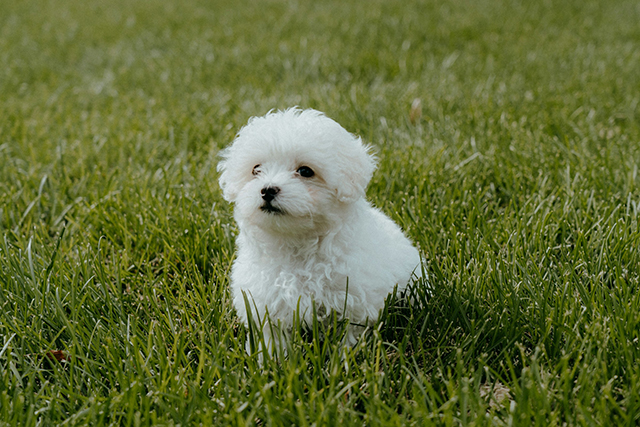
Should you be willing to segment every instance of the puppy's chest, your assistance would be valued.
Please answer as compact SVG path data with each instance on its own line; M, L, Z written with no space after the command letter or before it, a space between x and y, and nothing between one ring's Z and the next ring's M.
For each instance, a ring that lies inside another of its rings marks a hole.
M341 275L343 269L340 264L334 261L320 257L313 257L309 259L294 259L289 262L285 262L280 266L283 273L289 273L296 276L301 280L312 279L318 279L320 278L331 281Z
M280 256L278 257L267 257L262 259L256 272L262 285L272 286L278 289L305 292L312 292L329 288L343 288L346 284L346 267L339 262L319 256L302 257L288 256Z

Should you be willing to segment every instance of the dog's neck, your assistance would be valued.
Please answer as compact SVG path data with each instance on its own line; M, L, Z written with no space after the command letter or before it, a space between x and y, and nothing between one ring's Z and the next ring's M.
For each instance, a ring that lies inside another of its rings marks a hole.
M319 252L322 245L330 244L341 232L342 226L340 225L334 229L295 234L289 234L274 232L266 232L262 230L242 230L246 235L246 241L251 242L251 246L268 256L273 257L278 254L282 256L291 257L306 257L314 253Z
M358 225L357 216L360 209L368 204L363 198L362 203L353 203L343 209L339 214L328 216L321 222L317 222L315 228L304 230L268 230L250 227L241 227L241 234L238 239L255 251L257 255L271 258L278 257L293 259L297 259L301 261L319 257L335 257L344 252L347 246L352 239L354 227Z

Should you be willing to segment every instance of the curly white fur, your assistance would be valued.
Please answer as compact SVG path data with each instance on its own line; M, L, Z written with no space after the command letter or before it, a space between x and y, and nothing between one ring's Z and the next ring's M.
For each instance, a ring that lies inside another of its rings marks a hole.
M235 204L234 214L240 230L237 240L237 257L232 267L231 283L234 304L242 321L248 323L248 309L254 318L262 319L267 315L286 329L291 327L297 308L301 319L311 324L313 314L312 303L316 305L316 315L327 315L333 310L353 324L347 335L347 344L353 345L364 326L375 322L387 296L395 287L404 288L414 274L420 274L420 255L395 223L365 200L365 190L375 168L374 158L360 140L319 111L293 108L284 111L271 112L263 117L254 117L242 128L231 146L224 150L218 168L221 173L219 181L225 199ZM270 349L274 342L265 327L265 341ZM251 306L245 308L245 294Z

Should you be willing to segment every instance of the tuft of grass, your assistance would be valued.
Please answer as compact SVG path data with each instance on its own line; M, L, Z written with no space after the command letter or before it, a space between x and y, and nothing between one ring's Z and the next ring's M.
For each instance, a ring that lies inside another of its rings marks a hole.
M640 417L640 254L638 165L640 161L640 9L635 1L385 1L352 2L326 1L114 1L107 3L55 0L24 2L0 1L0 295L0 426L72 425L534 425L637 425ZM238 323L227 288L237 230L217 185L217 153L250 116L294 105L320 109L374 146L380 163L368 190L369 199L402 226L424 255L431 291L418 282L410 290L410 305L400 295L391 295L378 323L351 349L342 348L343 321L294 331L284 357L260 359L244 350L251 331Z

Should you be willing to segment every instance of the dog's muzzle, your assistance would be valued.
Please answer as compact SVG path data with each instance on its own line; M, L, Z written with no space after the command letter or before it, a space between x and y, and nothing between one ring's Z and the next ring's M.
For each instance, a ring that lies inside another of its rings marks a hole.
M261 194L262 198L265 202L260 209L265 212L278 214L282 214L283 212L279 207L273 206L271 202L275 199L276 195L281 191L279 187L268 186L261 189Z

